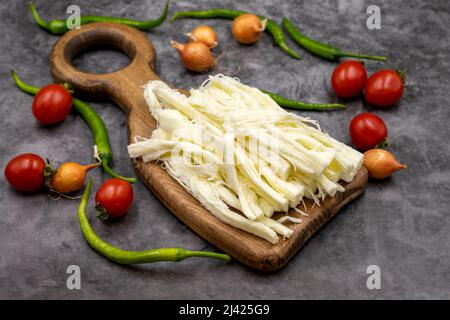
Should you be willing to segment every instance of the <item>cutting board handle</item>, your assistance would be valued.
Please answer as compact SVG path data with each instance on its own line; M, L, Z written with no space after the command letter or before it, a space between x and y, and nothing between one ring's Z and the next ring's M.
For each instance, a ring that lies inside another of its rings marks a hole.
M148 112L148 107L144 99L142 86L149 81L160 79L153 70L155 62L155 51L151 42L144 33L127 26L111 23L92 23L83 26L79 29L75 29L63 35L54 46L50 56L51 70L55 82L62 83L68 83L74 87L76 93L88 98L97 100L102 99L111 99L116 103L128 114L129 136L130 140L136 136L148 136L155 127L155 122ZM93 74L79 70L72 64L72 60L81 53L93 49L106 47L112 48L123 52L129 57L131 62L125 67L112 73L102 74Z

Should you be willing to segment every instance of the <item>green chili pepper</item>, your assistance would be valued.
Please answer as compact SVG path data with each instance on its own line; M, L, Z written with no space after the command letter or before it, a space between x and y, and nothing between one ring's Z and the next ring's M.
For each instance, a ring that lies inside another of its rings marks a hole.
M180 261L190 257L203 257L219 259L228 262L231 260L230 255L204 251L191 251L181 248L162 248L143 251L126 251L112 246L101 239L95 232L90 224L86 214L86 209L90 194L90 190L92 185L92 178L87 185L78 208L78 219L80 227L84 237L90 246L97 252L115 263L124 264L131 264L148 263L162 261Z
M191 18L204 19L217 18L228 19L232 20L241 15L248 12L234 10L222 9L211 9L209 10L201 11L197 11L175 12L170 21L172 22L179 18ZM275 45L279 47L291 56L297 59L302 59L299 55L286 44L285 39L283 32L281 28L277 23L270 19L267 19L266 29L264 30L271 34ZM260 19L265 19L265 17L259 15Z
M333 61L337 60L342 57L350 57L362 59L366 59L382 61L386 61L388 59L383 56L375 56L355 53L343 51L335 47L328 44L321 43L315 40L308 37L299 31L291 21L287 18L283 18L282 23L283 26L294 41L304 48L306 50L316 55L325 59Z
M167 1L163 12L160 17L154 20L146 20L142 21L129 19L125 18L105 16L80 16L80 25L82 25L94 22L111 22L125 25L136 28L140 30L149 30L157 27L163 23L167 17L169 5L169 1ZM45 21L39 16L35 7L34 3L31 2L29 5L30 10L36 22L40 27L53 34L62 34L70 30L67 25L66 20L59 20Z
M260 90L267 94L280 106L285 108L289 108L293 109L302 110L323 111L335 109L345 109L346 105L333 103L332 104L318 103L308 103L300 101L294 100L289 99L273 93L264 90Z
M95 144L97 151L97 153L104 171L109 175L132 183L136 182L136 178L129 178L118 175L108 166L112 160L112 153L110 145L108 133L104 123L100 116L87 104L79 99L73 98L73 108L80 114L91 130L93 134ZM40 88L25 84L12 69L11 74L17 86L23 91L32 95L35 95L39 92Z

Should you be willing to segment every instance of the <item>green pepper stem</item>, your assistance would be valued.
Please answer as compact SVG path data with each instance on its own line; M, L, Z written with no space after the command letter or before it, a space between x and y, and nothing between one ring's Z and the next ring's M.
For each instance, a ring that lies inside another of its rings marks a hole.
M372 60L381 61L387 61L387 58L383 56L376 56L363 54L353 53L354 52L339 51L337 55L340 57L351 57L355 58Z
M299 110L322 111L337 109L345 109L347 105L335 103L309 103L296 100L289 99L273 93L265 90L259 90L268 95L280 106L284 108L287 108Z
M185 250L184 254L184 258L195 257L200 257L213 258L221 260L228 262L232 259L231 258L229 255L225 254L217 253L213 252L201 251L193 251Z
M126 177L119 175L112 170L109 166L108 161L106 161L103 159L101 159L101 164L105 172L112 177L120 179L126 181L130 183L134 183L136 182L136 178L132 177Z
M339 109L345 109L347 105L334 103L327 104L323 103L324 104L316 103L306 103L299 101L293 101L293 103L285 103L279 106L290 109L313 111L323 111Z
M32 2L29 3L29 8L31 12L34 19L39 26L44 29L48 31L50 31L49 22L43 20L39 15L35 7L35 4Z

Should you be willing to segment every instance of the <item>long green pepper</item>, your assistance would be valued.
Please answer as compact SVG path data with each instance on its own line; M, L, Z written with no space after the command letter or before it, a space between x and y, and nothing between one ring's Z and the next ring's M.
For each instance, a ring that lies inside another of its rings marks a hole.
M109 166L109 165L112 160L112 153L107 130L103 120L89 105L79 99L73 98L73 107L82 117L90 129L93 135L95 145L97 149L97 153L104 171L112 177L118 178L132 183L136 182L136 178L130 178L121 176L114 172ZM23 91L34 96L39 92L40 88L25 84L12 69L11 74L17 86Z
M172 22L179 18L184 18L207 19L216 18L227 19L232 20L241 15L248 12L242 11L223 9L209 9L211 10L199 11L195 11L175 12L169 22ZM277 23L270 19L267 19L266 29L264 30L270 33L274 41L274 44L279 47L288 54L296 59L301 59L300 55L299 55L286 44L285 39L283 32L281 28ZM266 19L264 16L258 16L262 19Z
M92 178L87 185L78 208L78 219L81 230L85 239L92 248L100 254L112 261L121 264L134 264L149 263L163 261L173 261L177 262L192 257L202 257L219 259L228 262L231 260L230 255L204 251L191 251L181 248L163 248L140 251L126 251L112 246L100 238L95 232L90 224L86 214L86 209L90 194L92 183Z
M306 50L320 57L328 60L335 61L342 57L350 57L362 59L376 60L381 61L385 61L388 59L383 56L375 56L355 53L351 52L343 51L340 49L331 45L322 43L318 41L308 37L304 34L300 32L292 22L288 18L283 18L282 23L283 26L294 41L301 46Z
M296 100L289 99L276 94L265 90L260 90L267 94L280 106L286 108L294 109L298 110L321 111L331 110L336 109L344 109L347 107L343 104L331 103L308 103Z
M165 7L161 16L154 20L143 20L143 21L124 18L107 16L86 16L82 15L80 18L80 25L82 25L94 22L109 22L121 24L125 25L142 30L149 30L157 27L163 23L167 17L168 13L169 5L169 1L167 1ZM29 5L30 10L34 19L39 26L49 32L53 34L63 34L70 30L67 25L67 20L58 20L44 21L39 15L35 7L34 3L31 2Z

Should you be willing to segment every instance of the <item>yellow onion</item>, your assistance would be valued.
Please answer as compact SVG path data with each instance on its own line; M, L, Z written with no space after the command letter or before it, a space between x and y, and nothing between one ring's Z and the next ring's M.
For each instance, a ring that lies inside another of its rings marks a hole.
M407 166L398 162L394 156L388 151L383 149L372 149L364 153L364 165L368 170L370 177L376 179L383 179L389 176L396 171L399 170L405 169Z
M99 163L92 164L84 166L74 162L66 162L59 166L59 167L53 175L50 183L50 187L54 190L61 193L68 193L73 192L79 190L83 187L85 180L86 172L90 170L99 166Z
M198 72L207 72L215 66L216 62L211 52L207 46L203 43L198 41L181 44L175 41L171 41L171 46L177 50L184 65L188 70Z
M218 45L217 38L217 37L216 33L213 28L210 27L205 25L201 25L201 26L196 27L192 32L187 34L191 41L198 41L204 43L207 47L211 49Z
M265 29L267 21L266 19L262 21L259 17L253 14L248 13L239 16L235 18L232 24L232 33L235 39L239 42L243 44L252 44L258 41L262 34Z

